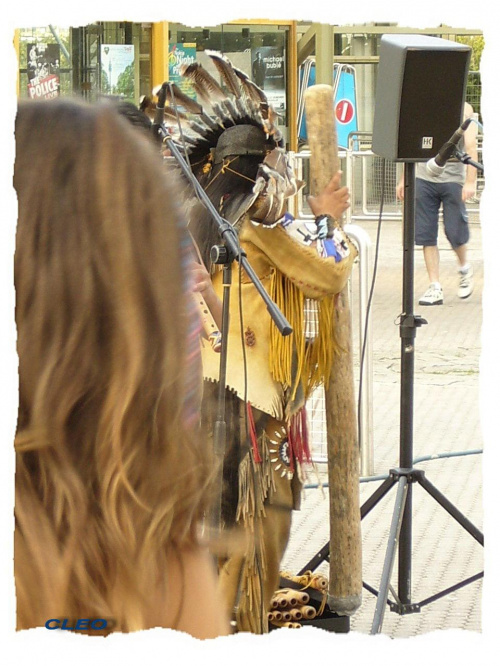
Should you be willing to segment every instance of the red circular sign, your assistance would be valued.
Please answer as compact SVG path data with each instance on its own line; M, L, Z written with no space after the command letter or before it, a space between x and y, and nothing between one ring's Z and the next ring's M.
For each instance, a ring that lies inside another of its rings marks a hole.
M351 101L347 99L343 99L338 101L336 105L335 110L336 117L339 122L343 124L347 124L351 122L354 116L354 107Z

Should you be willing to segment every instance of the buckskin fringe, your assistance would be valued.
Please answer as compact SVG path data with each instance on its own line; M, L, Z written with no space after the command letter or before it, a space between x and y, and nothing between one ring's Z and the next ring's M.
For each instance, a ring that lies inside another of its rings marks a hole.
M256 463L253 452L249 451L240 462L238 474L239 485L238 496L238 505L236 515L236 522L241 522L253 531L253 523L255 518L261 515L265 515L265 509L264 504L273 485L273 479L267 437L264 432L259 441L261 452L261 461Z
M236 519L238 523L242 523L252 536L248 541L242 572L241 589L245 590L245 594L241 599L238 611L239 618L245 616L252 626L250 630L256 633L261 633L261 627L257 625L266 615L262 606L261 579L265 579L267 568L265 553L262 521L256 519L265 515L265 502L271 489L276 490L272 473L267 434L263 433L259 440L261 462L256 462L252 449L247 453L239 465L239 498ZM259 612L255 614L251 611L258 608Z
M270 296L292 326L294 332L288 336L282 336L272 321L270 333L270 370L274 379L284 385L285 389L290 389L290 401L295 399L299 385L303 386L306 400L315 387L329 383L334 354L339 350L334 337L335 307L334 296L327 296L317 302L317 330L313 340L308 339L305 334L305 317L304 310L305 298L303 292L279 271L275 269L271 277L270 288Z

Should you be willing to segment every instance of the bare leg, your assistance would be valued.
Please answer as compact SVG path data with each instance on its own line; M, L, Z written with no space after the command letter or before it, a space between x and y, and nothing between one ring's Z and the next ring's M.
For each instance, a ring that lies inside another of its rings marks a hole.
M474 286L473 277L473 269L467 262L467 245L463 243L460 247L454 248L459 264L459 276L460 274L458 293L459 298L463 299L468 297L472 294Z
M455 248L454 249L455 253L459 262L459 266L460 268L464 267L467 263L467 244L464 244Z
M424 258L430 282L432 283L437 282L439 283L439 251L437 245L435 246L424 246L423 249Z

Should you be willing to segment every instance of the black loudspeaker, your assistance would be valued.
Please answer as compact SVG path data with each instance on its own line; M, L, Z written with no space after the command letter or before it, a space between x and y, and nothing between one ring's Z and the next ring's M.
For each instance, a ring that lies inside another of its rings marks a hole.
M372 147L373 153L391 160L413 162L426 161L433 157L461 124L471 50L469 46L439 38L418 35L383 35L381 41L379 65L378 69Z

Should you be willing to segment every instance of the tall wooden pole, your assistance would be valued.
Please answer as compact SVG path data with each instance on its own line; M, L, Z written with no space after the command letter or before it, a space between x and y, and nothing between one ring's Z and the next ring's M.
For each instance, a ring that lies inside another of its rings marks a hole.
M334 325L334 335L340 351L334 357L330 382L325 388L330 508L330 571L328 604L333 611L341 615L351 615L360 607L362 595L361 532L359 496L359 454L352 357L352 339L348 287L340 295L335 312ZM310 150L311 194L316 195L322 191L339 168L339 163L334 110L333 87L321 84L310 87L305 93L305 106L308 142Z

